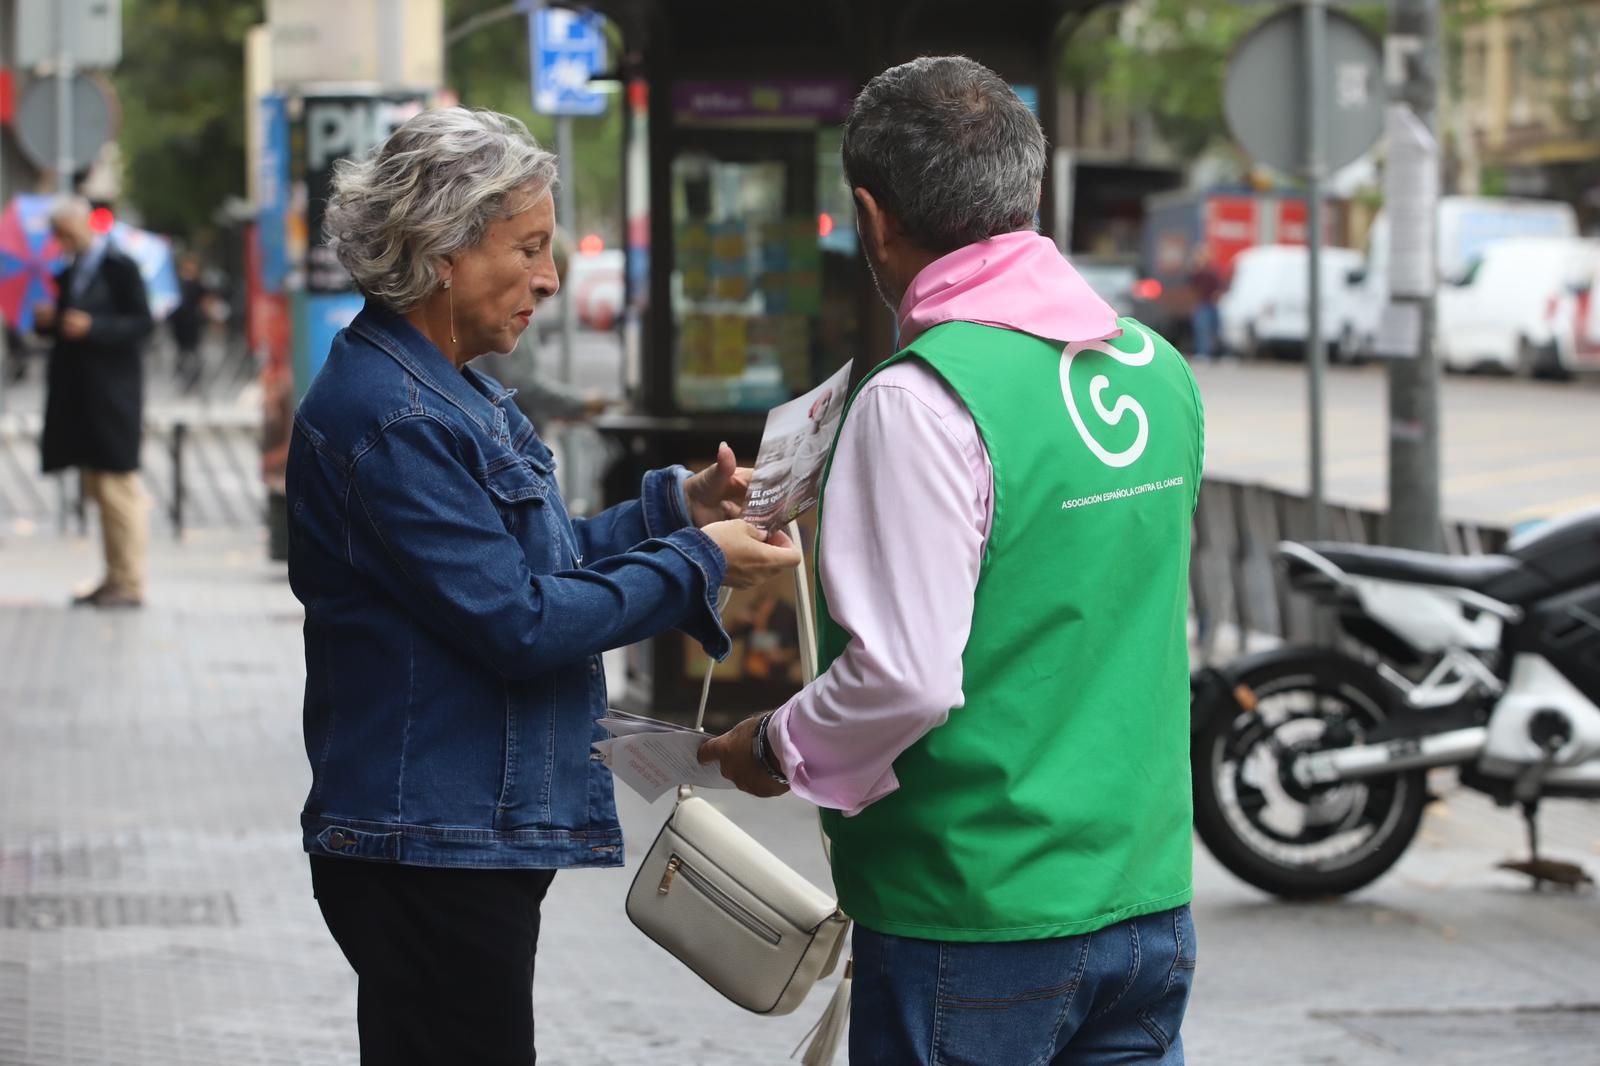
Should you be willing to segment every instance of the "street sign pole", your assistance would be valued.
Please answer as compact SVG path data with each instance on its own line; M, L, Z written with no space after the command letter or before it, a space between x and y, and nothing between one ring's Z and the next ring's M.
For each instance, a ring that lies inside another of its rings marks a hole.
M575 197L574 157L572 118L564 114L556 117L556 147L558 158L558 222L566 237L568 270L570 276L571 266L578 252L578 242ZM576 293L569 290L562 301L560 372L562 382L569 385L573 382L573 362L576 327Z
M71 11L71 0L59 0L56 6L56 163L57 191L65 196L73 191L72 138L73 131L72 98L73 69L69 42ZM65 533L68 523L68 495L65 476L57 476L58 525L60 533ZM80 497L82 481L79 475Z
M1305 89L1307 141L1308 309L1309 313L1307 355L1309 374L1309 476L1313 537L1318 540L1326 538L1326 524L1323 452L1324 436L1324 382L1327 351L1323 334L1322 305L1323 185L1326 175L1326 151L1322 96L1328 83L1325 68L1327 57L1325 0L1303 0L1306 85Z
M58 0L55 10L56 24L56 109L57 113L56 150L57 191L69 195L73 190L73 122L72 105L73 71L70 41L73 0Z
M1324 466L1324 394L1327 348L1323 327L1324 188L1330 172L1359 158L1376 142L1383 123L1383 100L1373 88L1381 83L1381 55L1375 38L1349 15L1328 9L1328 0L1296 0L1262 22L1235 48L1224 86L1224 111L1234 136L1255 161L1304 178L1307 186L1308 318L1307 328L1308 474L1313 536L1326 537Z
M603 115L606 101L589 88L589 81L603 66L604 40L594 14L549 6L542 0L522 0L528 15L533 105L536 111L556 117L556 148L558 161L557 221L567 238L569 265L577 253L577 232L572 115ZM569 291L562 301L562 319L560 371L563 382L572 383L576 320L575 293Z

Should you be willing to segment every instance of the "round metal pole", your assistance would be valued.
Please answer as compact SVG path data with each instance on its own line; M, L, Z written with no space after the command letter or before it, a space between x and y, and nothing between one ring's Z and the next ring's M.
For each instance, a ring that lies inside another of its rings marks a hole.
M75 0L56 0L56 25L57 81L56 85L57 123L57 143L56 164L58 193L70 194L73 190L72 134L73 130L72 100L71 95L73 71L70 43L71 21L75 7Z
M1415 357L1391 359L1388 364L1389 466L1388 541L1397 546L1434 552L1442 549L1440 366L1434 344L1437 308L1431 291L1425 296L1390 297L1415 303L1420 326ZM1390 0L1389 47L1391 54L1391 99L1402 101L1430 131L1437 129L1438 0ZM1421 238L1436 248L1436 217ZM1429 180L1438 181L1436 159ZM1391 167L1389 177L1395 180L1397 168Z
M1309 413L1309 474L1313 537L1320 540L1326 536L1323 449L1323 400L1326 354L1322 325L1322 276L1323 214L1322 193L1326 164L1323 94L1328 86L1325 0L1303 0L1306 85L1306 144L1308 280L1308 330L1306 352L1309 375L1308 399Z
M559 178L557 203L559 224L565 233L568 244L568 275L572 274L572 265L579 255L575 198L575 185L572 119L564 114L556 119L556 132ZM568 290L564 295L561 304L562 317L561 324L560 380L569 386L573 380L573 356L576 327L576 292Z

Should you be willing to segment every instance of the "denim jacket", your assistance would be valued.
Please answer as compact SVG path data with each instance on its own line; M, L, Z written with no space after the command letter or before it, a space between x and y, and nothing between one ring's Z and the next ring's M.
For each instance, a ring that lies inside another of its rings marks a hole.
M406 320L371 301L342 333L296 414L287 470L290 582L306 611L304 731L313 780L302 818L304 849L313 854L448 867L561 867L622 865L623 853L610 773L591 752L607 702L600 653L678 626L720 658L730 647L715 610L725 562L720 550L687 519L682 467L647 474L640 497L589 519L570 519L556 486L551 453L500 385L470 368L459 371Z

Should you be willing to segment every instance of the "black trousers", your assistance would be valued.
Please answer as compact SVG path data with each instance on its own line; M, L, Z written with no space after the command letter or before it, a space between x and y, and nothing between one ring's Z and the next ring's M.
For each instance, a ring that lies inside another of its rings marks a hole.
M359 978L358 1015L362 1066L441 1066L448 1063L480 1066L532 1066L535 1062L532 987L542 901L554 877L553 870L440 869L311 856L313 888L327 926Z

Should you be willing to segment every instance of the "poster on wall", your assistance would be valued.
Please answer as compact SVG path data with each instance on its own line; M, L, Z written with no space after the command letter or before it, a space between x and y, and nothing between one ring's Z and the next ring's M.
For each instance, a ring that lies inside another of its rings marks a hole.
M419 92L307 95L299 98L299 113L292 139L297 198L304 204L306 242L303 280L306 291L316 293L349 292L353 287L348 274L323 242L322 225L336 165L345 158L363 158L381 145L396 128L425 108L428 96Z
M283 95L274 93L259 97L257 103L262 141L256 164L256 219L255 230L258 252L259 288L266 294L283 294L289 276L288 217L290 205L289 178L289 158L290 138L287 100Z

